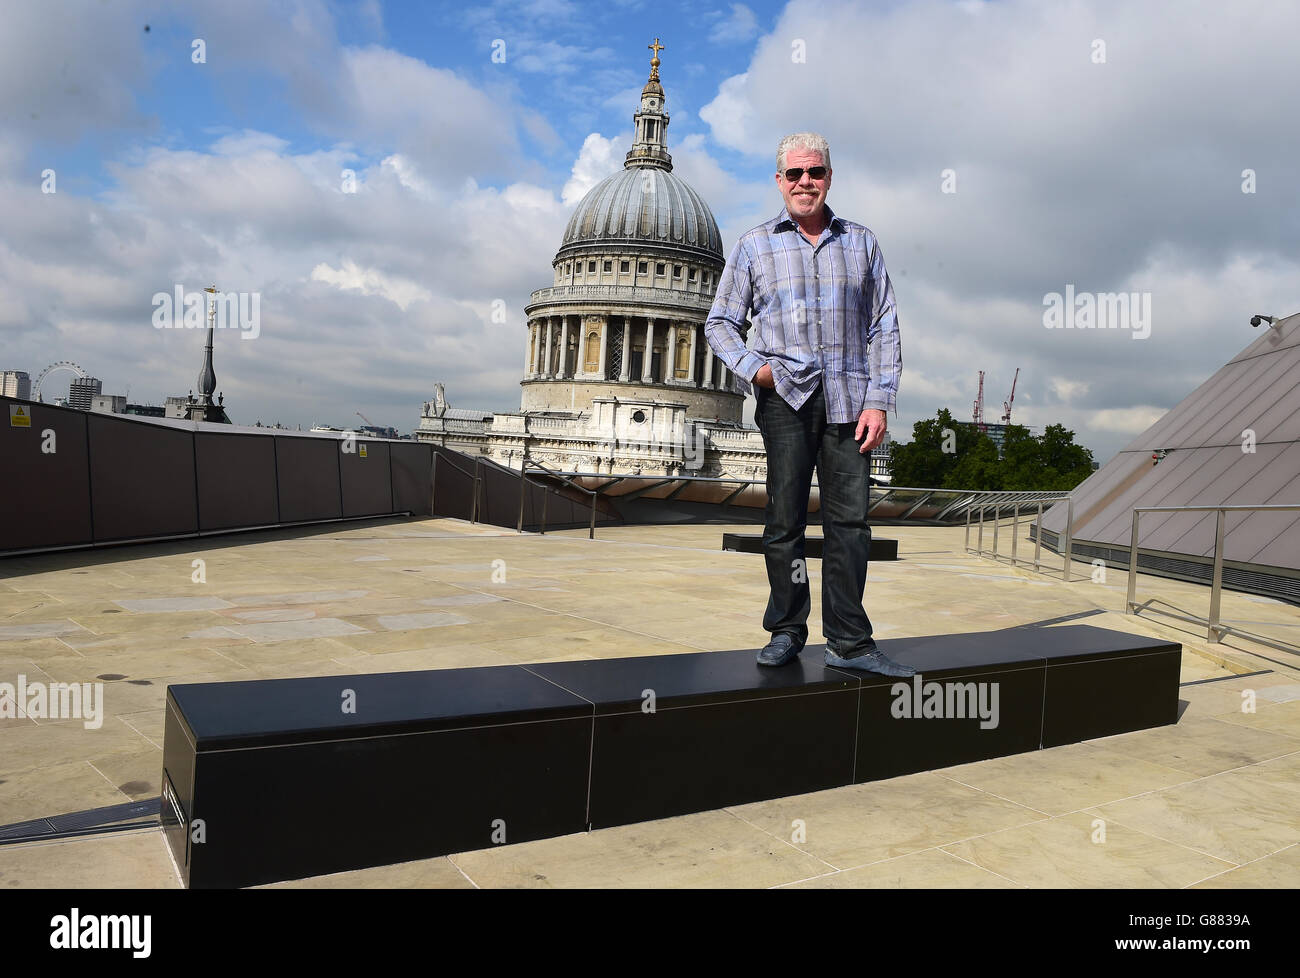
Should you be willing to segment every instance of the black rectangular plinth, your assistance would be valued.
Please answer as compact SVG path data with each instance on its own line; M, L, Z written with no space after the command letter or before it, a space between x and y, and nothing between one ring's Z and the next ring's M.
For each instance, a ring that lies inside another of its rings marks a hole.
M178 865L190 887L234 887L330 873L584 831L592 723L591 705L521 668L504 667L174 686L168 688L164 751L164 827Z
M919 671L906 680L824 664L824 645L807 646L796 661L775 669L757 665L755 649L390 674L171 686L168 690L164 743L163 818L166 836L189 887L232 887L325 874L707 810L888 778L1176 722L1181 645L1082 624L877 640L886 655Z
M872 781L1176 722L1181 644L1084 625L1050 627L1020 627L989 632L877 640L885 655L918 670L910 680L862 673L855 781Z
M525 667L592 702L596 713L589 815L593 828L643 821L852 784L858 678L825 666L821 649L808 648L797 662L775 669L758 666L754 650L544 663Z
M722 550L759 554L763 553L762 534L724 533ZM873 535L870 546L869 561L890 561L898 559L898 540L877 538ZM805 535L805 557L811 559L820 559L823 555L823 537L817 536Z

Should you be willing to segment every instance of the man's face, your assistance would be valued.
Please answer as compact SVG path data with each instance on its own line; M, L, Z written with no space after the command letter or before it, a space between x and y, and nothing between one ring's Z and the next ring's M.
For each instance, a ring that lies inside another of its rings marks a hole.
M786 181L784 170L776 174L777 183L785 201L787 210L791 217L797 220L814 217L820 213L828 193L831 182L832 171L828 168L824 177L815 181L807 172L810 167L825 165L819 152L796 148L786 152L785 169L801 167L804 171L796 182Z

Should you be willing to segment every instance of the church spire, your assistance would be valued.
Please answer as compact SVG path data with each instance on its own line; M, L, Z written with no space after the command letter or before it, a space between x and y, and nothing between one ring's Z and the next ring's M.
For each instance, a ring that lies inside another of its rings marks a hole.
M640 110L634 114L635 131L633 144L625 159L625 168L640 167L654 167L672 171L672 162L666 146L666 129L670 119L664 110L665 98L658 72L660 61L657 53L665 48L656 37L653 43L647 46L653 53L649 78L642 91Z
M201 402L206 405L210 403L216 388L216 381L213 363L213 336L217 311L216 306L217 297L215 287L209 287L204 290L207 301L208 334L205 348L204 361L199 375L198 382Z

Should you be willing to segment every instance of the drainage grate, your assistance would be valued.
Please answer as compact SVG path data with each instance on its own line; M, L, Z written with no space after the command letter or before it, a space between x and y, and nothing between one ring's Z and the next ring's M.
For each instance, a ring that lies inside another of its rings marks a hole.
M0 826L0 845L90 835L158 824L161 807L161 797L69 813Z

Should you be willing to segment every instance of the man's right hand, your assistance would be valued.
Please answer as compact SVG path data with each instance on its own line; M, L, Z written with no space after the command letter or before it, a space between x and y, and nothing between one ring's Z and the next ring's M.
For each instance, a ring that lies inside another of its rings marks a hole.
M776 388L771 366L765 363L755 375L752 381L758 386L772 389Z

